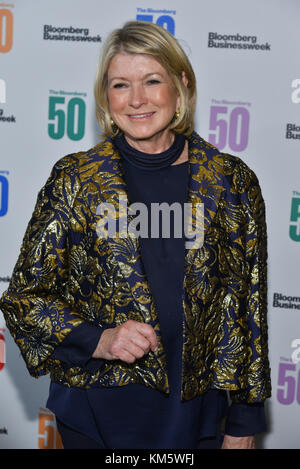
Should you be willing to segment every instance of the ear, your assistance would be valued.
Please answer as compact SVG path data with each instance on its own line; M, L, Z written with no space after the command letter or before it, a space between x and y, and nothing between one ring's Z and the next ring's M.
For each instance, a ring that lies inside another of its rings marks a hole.
M188 80L186 75L184 71L182 71L181 75L181 79L183 84L186 89L188 85ZM177 108L180 108L181 102L180 94L179 96L178 94Z
M184 71L182 71L181 76L181 80L185 88L187 88L188 84L188 80ZM177 108L180 108L181 102L180 94L179 96L178 94Z
M181 78L182 78L182 82L186 88L188 85L188 80L186 75L184 71L182 71Z

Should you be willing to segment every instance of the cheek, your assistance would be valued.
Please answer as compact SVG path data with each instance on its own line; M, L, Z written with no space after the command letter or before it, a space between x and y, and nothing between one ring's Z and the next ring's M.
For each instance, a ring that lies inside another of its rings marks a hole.
M124 106L124 96L121 96L116 93L112 92L110 93L108 93L108 103L110 112L117 112L121 110Z
M157 93L156 100L157 104L161 104L163 106L170 112L175 112L176 109L178 105L178 94L168 89L163 89L165 90L161 90Z

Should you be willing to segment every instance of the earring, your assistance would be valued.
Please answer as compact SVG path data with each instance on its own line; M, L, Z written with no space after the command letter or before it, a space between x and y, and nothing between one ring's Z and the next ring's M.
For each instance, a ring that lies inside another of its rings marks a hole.
M176 111L174 115L175 120L177 120L179 118L180 114L180 109Z
M112 118L110 118L110 122L113 134L115 134L115 135L119 132L119 128L118 127Z

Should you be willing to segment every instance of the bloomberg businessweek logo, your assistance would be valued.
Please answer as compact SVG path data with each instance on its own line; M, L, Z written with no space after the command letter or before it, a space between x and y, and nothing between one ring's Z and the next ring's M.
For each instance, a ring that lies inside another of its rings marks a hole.
M52 41L83 42L94 42L98 43L103 41L99 34L95 35L91 35L89 28L83 27L75 27L71 25L67 26L43 25L43 39Z
M208 48L236 49L242 50L261 51L271 51L271 46L269 42L261 43L258 41L258 37L256 35L242 34L238 33L232 34L226 34L215 32L208 32Z
M273 295L273 305L272 303L273 308L287 309L292 310L300 310L300 296L286 295L279 292L274 292Z

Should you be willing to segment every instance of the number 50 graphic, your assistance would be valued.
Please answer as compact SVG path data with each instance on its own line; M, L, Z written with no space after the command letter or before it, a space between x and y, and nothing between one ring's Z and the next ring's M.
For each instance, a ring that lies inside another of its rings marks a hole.
M6 215L8 210L8 206L9 188L9 184L8 180L6 176L0 174L0 217Z
M209 129L211 132L208 138L209 142L216 146L220 151L228 144L231 150L238 152L245 150L248 144L249 126L250 117L249 112L245 107L235 107L228 113L228 106L211 106Z
M173 35L175 34L175 23L174 18L168 15L163 15L159 17L158 16L156 23L158 25L165 28L169 32ZM153 22L153 15L143 14L137 14L135 18L139 21Z
M294 404L295 400L300 405L300 370L296 370L296 364L286 363L279 363L278 380L277 399L281 404L286 405Z
M293 197L292 199L291 212L290 221L296 224L291 224L289 229L289 233L291 240L299 242L300 240L300 230L299 226L300 220L300 198L298 197Z
M4 9L0 8L0 52L2 53L6 53L10 51L12 47L13 43L13 15L11 11L7 9Z
M47 409L41 409L38 418L38 449L61 449L63 448L61 439L57 429L54 415Z
M48 119L54 123L48 123L48 133L51 138L55 139L59 139L63 138L66 132L68 137L72 140L79 140L83 138L85 130L85 116L86 108L85 101L81 98L71 98L68 102L66 110L65 107L65 97L49 96L49 108Z

